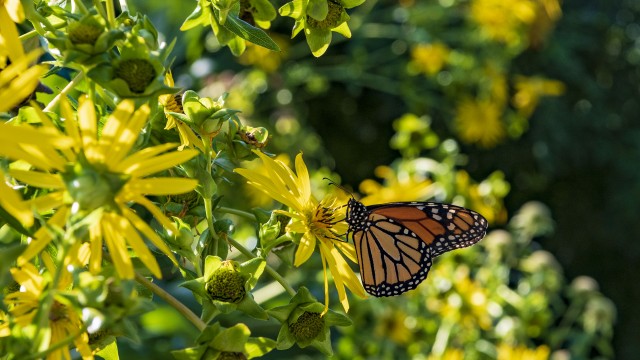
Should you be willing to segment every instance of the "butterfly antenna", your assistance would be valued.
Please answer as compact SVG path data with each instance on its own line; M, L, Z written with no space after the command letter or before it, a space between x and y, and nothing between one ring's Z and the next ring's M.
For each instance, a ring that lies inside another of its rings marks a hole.
M324 177L323 180L327 180L331 186L332 184L346 193L353 198L355 198L354 197L353 193L352 193L344 187L338 184L332 180L327 177Z

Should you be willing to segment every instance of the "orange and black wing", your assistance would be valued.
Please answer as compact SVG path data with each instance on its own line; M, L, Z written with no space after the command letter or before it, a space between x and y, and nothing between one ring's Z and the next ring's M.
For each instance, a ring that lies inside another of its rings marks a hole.
M470 210L453 205L425 202L397 203L369 206L367 207L351 198L348 205L348 214L347 219L358 257L362 282L367 292L375 296L395 296L414 288L425 279L432 263L432 258L447 251L472 245L484 237L487 225L486 220L480 215Z

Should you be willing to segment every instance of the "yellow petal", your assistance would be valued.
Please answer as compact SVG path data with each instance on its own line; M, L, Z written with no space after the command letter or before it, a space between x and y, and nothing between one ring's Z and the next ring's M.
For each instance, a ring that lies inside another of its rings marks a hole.
M14 169L10 169L9 174L18 180L33 186L48 189L64 189L65 185L59 174L52 174L34 171L29 171Z
M127 168L121 171L136 177L142 177L147 176L183 163L189 160L198 154L198 150L188 149L183 151L175 151L161 155L133 164Z
M123 214L133 225L140 232L155 246L166 255L167 255L174 264L177 264L177 261L169 248L165 243L157 234L152 228L147 225L147 223L140 219L129 207L123 209Z
M112 169L117 172L125 172L124 170L135 164L154 157L158 155L175 147L177 145L173 143L164 144L151 147L145 148L132 154L125 159L119 164Z
M113 263L119 276L124 279L134 279L134 271L130 256L127 250L127 246L123 237L124 233L124 229L120 228L114 214L105 213L102 218L102 228L104 239Z
M60 208L47 222L47 226L43 226L36 232L25 250L17 260L18 266L22 266L34 257L38 255L52 240L52 235L49 229L50 227L57 228L62 227L65 223L68 211L67 208Z
M83 148L88 148L96 145L97 141L97 121L94 104L86 95L80 98L78 109L78 124L81 134Z
M3 41L6 49L10 51L9 57L13 63L24 57L24 50L20 40L17 28L11 16L7 11L7 10L3 3L0 7L0 24L3 24L0 28L0 35L2 35Z
M31 207L35 208L35 210L41 213L46 212L59 207L64 204L64 191L55 191L57 192L52 192L45 195L39 196L33 199L27 200L27 204Z
M28 227L32 226L34 221L33 214L28 205L17 192L6 184L4 180L4 175L2 171L0 171L0 205L8 212L20 222L23 226Z
M102 265L102 254L103 242L102 229L101 222L96 221L91 224L89 228L90 255L89 264L89 269L92 274L97 274L101 271Z
M169 195L182 194L194 190L198 184L198 181L194 179L178 178L172 178L168 177L164 178L157 177L159 178L136 179L129 181L126 186L133 192L137 194L150 195Z
M118 135L114 140L112 152L106 162L107 165L111 168L115 166L124 159L138 139L141 131L145 124L150 112L149 106L145 104L133 113L130 119L120 125L121 130ZM128 105L124 104L126 108Z
M311 194L311 190L308 170L304 162L302 157L302 153L299 153L295 159L295 163L296 173L298 181L298 185L300 188L300 195L302 199L306 199L310 198Z
M137 196L131 200L145 207L156 219L164 228L170 231L174 234L178 234L178 231L174 224L163 214L161 210L150 201L142 196Z
M298 267L309 259L313 252L315 248L316 242L315 236L308 232L302 236L299 243L295 255L294 266Z
M158 278L162 277L161 271L155 258L135 229L131 225L127 218L118 217L117 220L120 227L123 231L123 234L129 244L140 260L152 273L152 274Z

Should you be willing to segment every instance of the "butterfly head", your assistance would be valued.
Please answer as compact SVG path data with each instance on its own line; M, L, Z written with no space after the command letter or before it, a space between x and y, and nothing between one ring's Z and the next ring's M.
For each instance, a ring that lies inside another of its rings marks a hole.
M365 205L358 201L353 198L350 198L347 204L347 211L346 220L349 226L349 232L353 232L366 227L367 219L369 213Z

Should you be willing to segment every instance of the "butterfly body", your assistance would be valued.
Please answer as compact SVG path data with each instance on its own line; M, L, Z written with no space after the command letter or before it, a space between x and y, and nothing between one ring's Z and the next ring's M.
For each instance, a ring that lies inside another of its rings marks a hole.
M403 202L366 206L354 199L350 199L347 205L347 220L358 258L362 283L366 291L374 296L395 296L415 288L426 278L434 257L448 251L473 245L484 237L487 227L487 221L478 213L458 206L429 202Z

